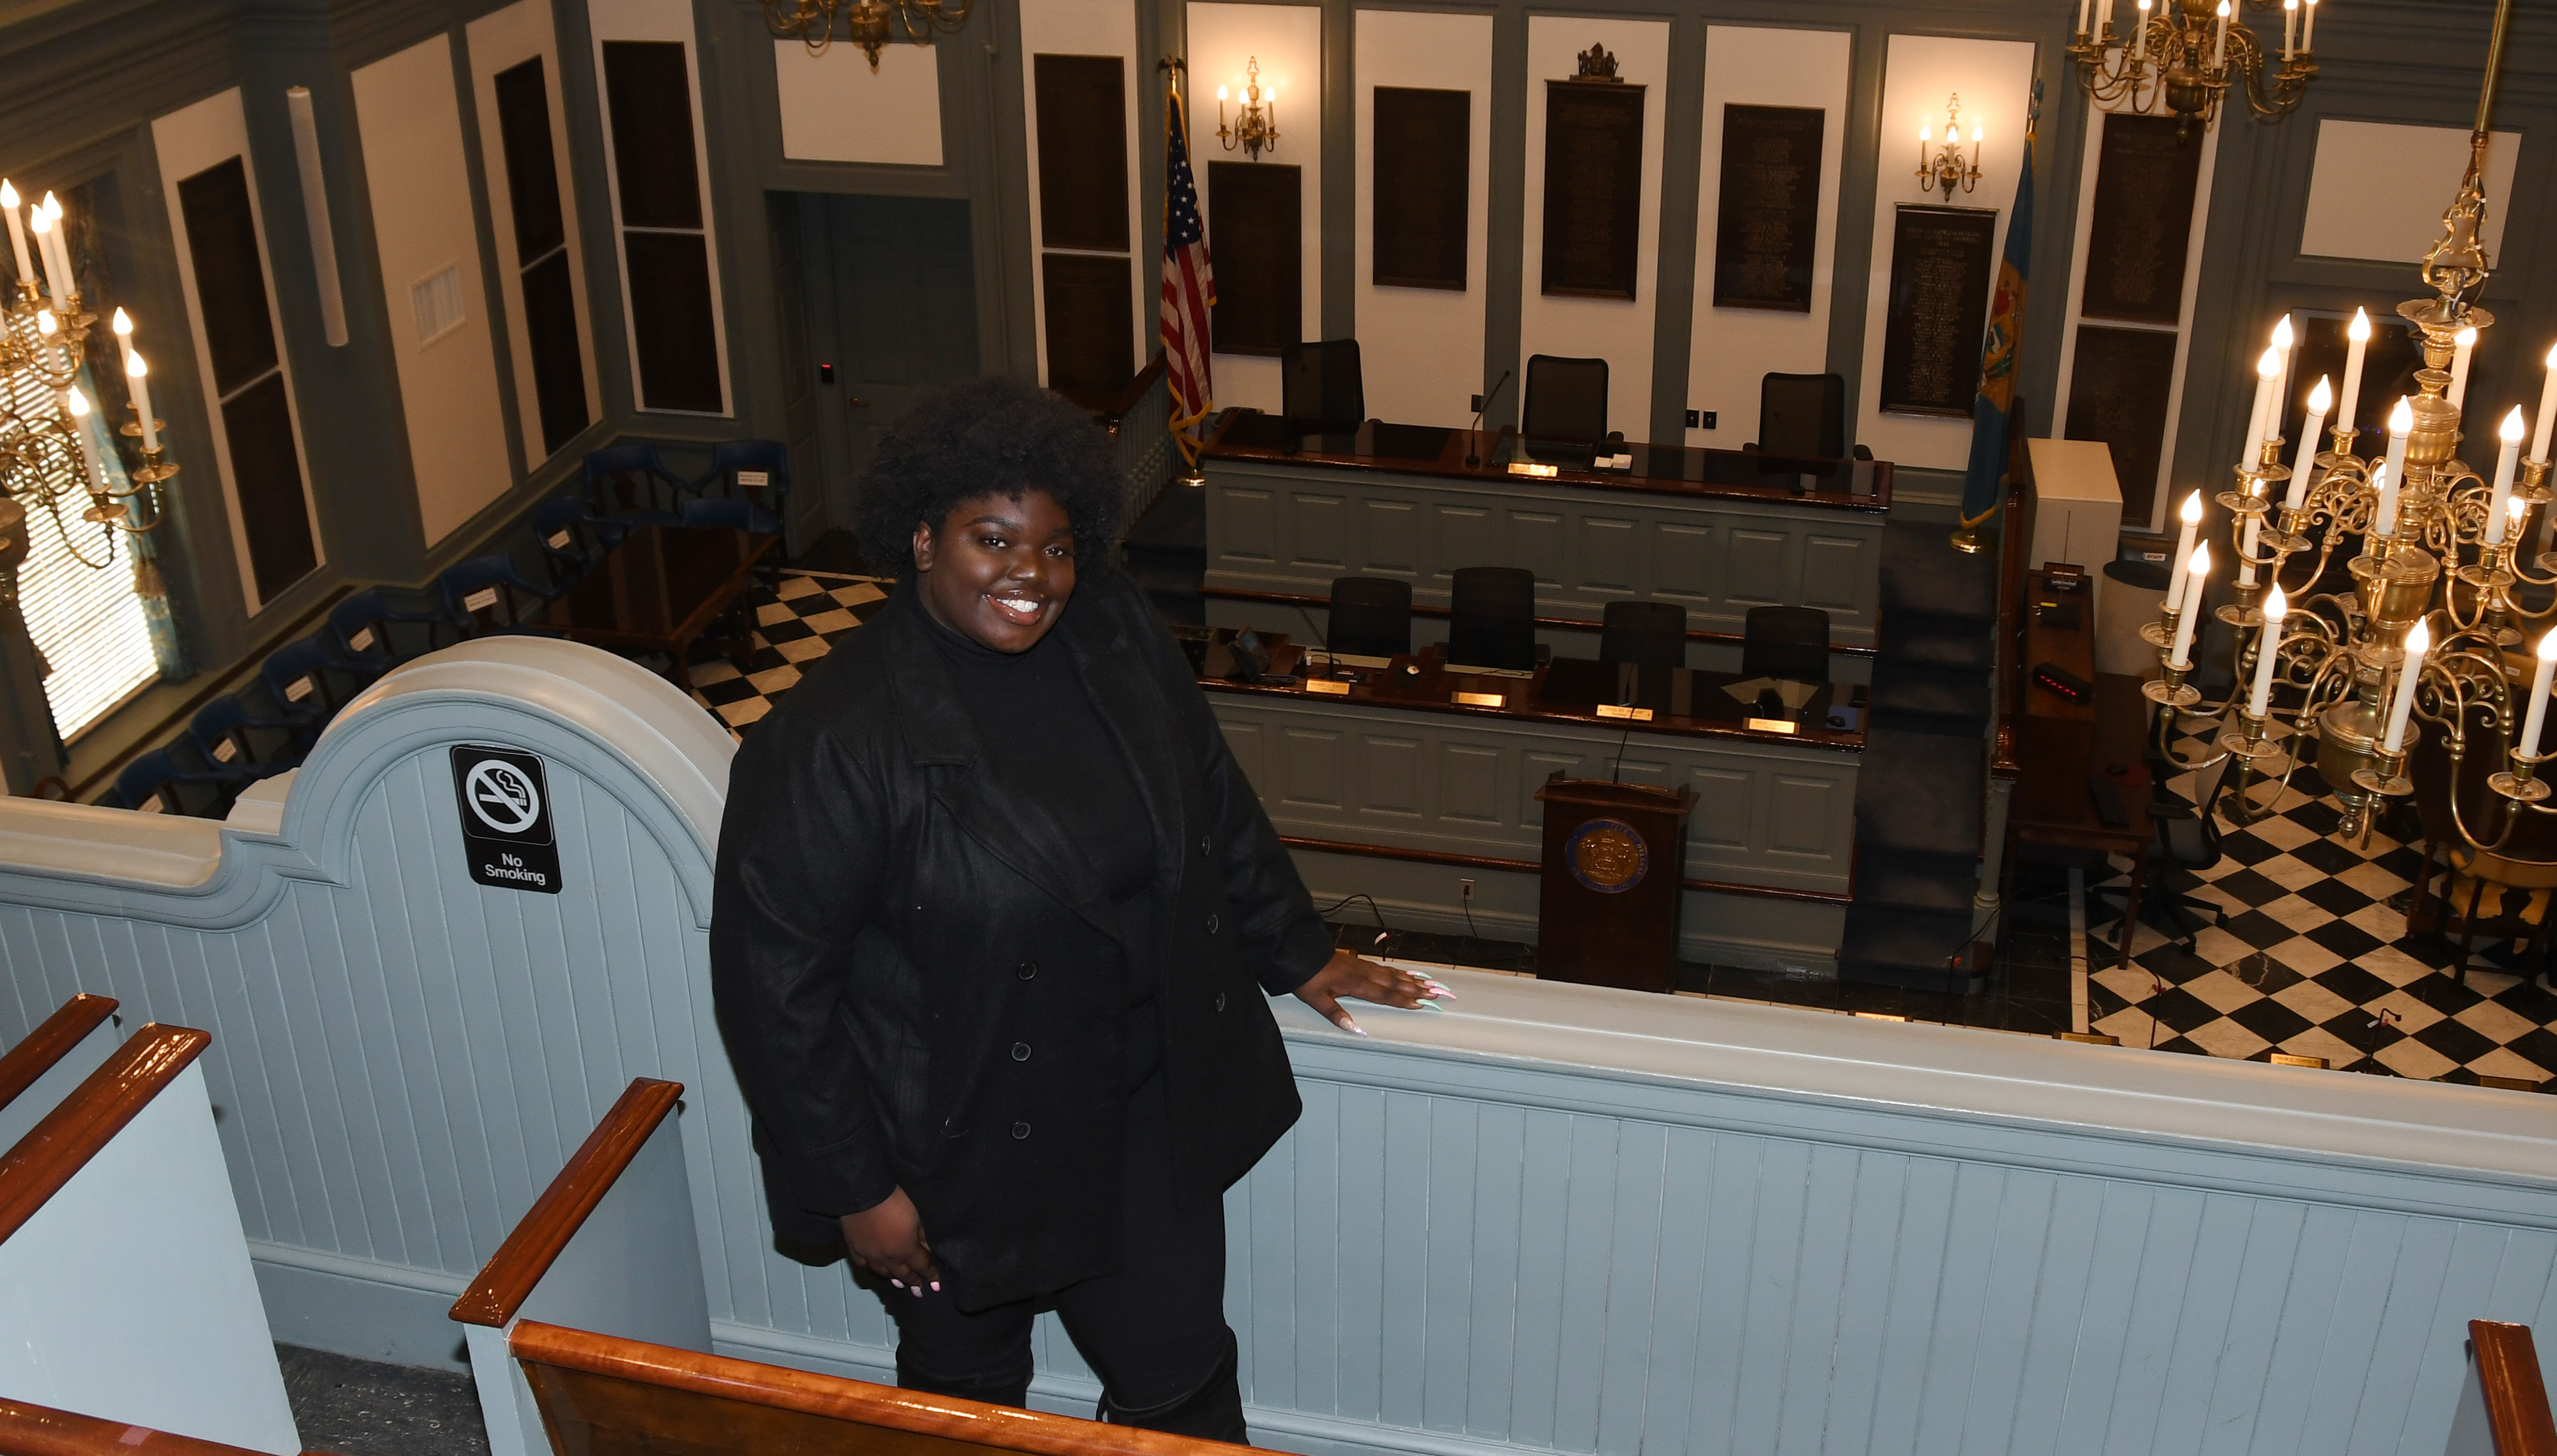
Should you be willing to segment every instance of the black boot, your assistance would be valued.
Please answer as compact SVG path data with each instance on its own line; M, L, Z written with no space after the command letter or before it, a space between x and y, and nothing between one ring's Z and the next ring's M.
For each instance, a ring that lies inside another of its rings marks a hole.
M1025 1407L1031 1373L1027 1368L1015 1374L952 1378L938 1376L916 1369L900 1354L896 1363L897 1385L901 1389L1018 1408Z
M1250 1445L1238 1383L1238 1348L1230 1328L1225 1332L1223 1353L1216 1367L1202 1384L1183 1394L1152 1406L1133 1408L1117 1405L1105 1388L1095 1417L1109 1423L1242 1445Z

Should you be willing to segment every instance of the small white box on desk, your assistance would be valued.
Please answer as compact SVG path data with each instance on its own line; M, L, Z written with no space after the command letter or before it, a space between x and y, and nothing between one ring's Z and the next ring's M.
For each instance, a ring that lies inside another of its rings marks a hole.
M2108 447L2103 442L2032 439L2027 441L2035 491L2034 531L2025 569L2038 570L2048 561L2080 564L2100 594L2101 568L2115 557L2120 529L2121 497Z

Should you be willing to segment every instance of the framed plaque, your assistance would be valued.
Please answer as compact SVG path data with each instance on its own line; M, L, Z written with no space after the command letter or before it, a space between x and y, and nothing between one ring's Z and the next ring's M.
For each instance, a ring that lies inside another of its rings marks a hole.
M1372 249L1373 284L1463 291L1467 285L1467 246L1469 238L1470 91L1380 86L1374 87Z
M1727 104L1725 108L1714 245L1713 306L1804 313L1811 311L1825 113L1819 108Z
M2122 522L2137 529L2152 519L2179 335L2172 331L2105 327L2087 324L2079 328L2062 438L2106 443L2122 498Z
M1042 257L1043 317L1048 387L1071 397L1110 397L1128 382L1135 369L1131 264L1128 258L1049 252Z
M1606 80L1550 80L1548 85L1545 169L1542 293L1548 295L1632 300L1636 299L1644 119L1644 86Z
M1041 243L1043 247L1130 253L1124 63L1120 57L1039 54L1033 57L1034 105L1036 110Z
M1995 240L1996 210L1902 203L1896 209L1879 405L1887 413L1969 419L1977 392Z
M2084 317L2175 327L2179 322L2204 134L2197 129L2182 137L2173 117L2106 114L2103 123L2085 283L2080 306Z
M1209 165L1209 243L1218 297L1212 311L1213 348L1218 352L1274 356L1299 339L1302 329L1301 168L1274 163L1212 161Z

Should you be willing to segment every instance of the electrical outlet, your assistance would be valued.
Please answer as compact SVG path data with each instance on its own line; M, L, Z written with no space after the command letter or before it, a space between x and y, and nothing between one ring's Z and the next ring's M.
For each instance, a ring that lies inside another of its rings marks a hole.
M1461 898L1468 901L1473 897L1475 889L1475 880L1471 878L1464 878L1460 877L1459 881Z
M1685 427L1691 429L1713 430L1717 428L1718 412L1689 409L1685 413Z

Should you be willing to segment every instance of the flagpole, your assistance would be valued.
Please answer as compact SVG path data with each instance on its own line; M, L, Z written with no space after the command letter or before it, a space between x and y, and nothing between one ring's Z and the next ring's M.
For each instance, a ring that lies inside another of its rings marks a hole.
M1957 510L1958 527L1950 536L1951 547L1965 554L1979 554L1988 548L1977 528L1987 522L2001 504L2011 451L2030 253L2042 82L2038 72L2031 90L2021 176L2011 208L1988 333L1984 341L1980 387L1973 407L1974 430L1963 500ZM1975 486L1985 486L1976 514L1971 513Z

